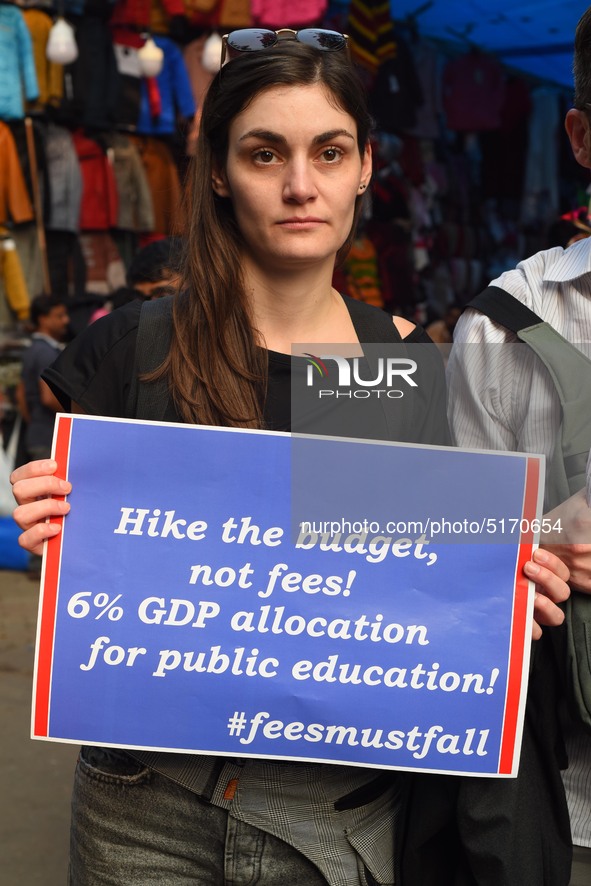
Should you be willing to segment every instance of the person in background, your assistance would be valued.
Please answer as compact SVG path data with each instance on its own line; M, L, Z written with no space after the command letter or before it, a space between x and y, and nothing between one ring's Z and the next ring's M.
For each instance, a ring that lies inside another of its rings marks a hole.
M54 361L63 348L68 331L69 318L65 301L57 296L41 295L32 300L29 318L34 329L30 344L24 352L21 379L15 391L16 404L25 424L24 439L24 459L42 459L50 457L52 445L55 416L63 408L41 375ZM28 573L31 580L37 580L41 573L41 557L35 553L30 553Z
M152 299L175 294L178 290L181 279L182 243L180 238L170 237L155 241L141 248L133 258L127 272L127 279L128 287L141 295L145 299Z
M530 350L524 345L517 347L517 336L476 310L468 309L457 324L448 370L450 424L455 442L460 446L545 453L548 465L560 440L561 406L556 389L544 364L529 359ZM504 289L551 325L557 332L589 356L591 337L591 241L586 213L582 220L577 212L577 226L567 220L572 227L562 245L541 252L519 263L516 269L505 272L490 285ZM570 815L574 853L571 886L588 886L591 882L591 733L565 710L564 727L569 766L562 772ZM544 543L564 560L570 569L573 594L591 594L591 542L591 513L582 490L551 512L562 521L563 532L546 538ZM567 112L565 126L575 158L582 166L591 170L591 6L582 16L576 29L574 61L574 107ZM564 687L560 687L559 700L565 696ZM580 543L568 544L569 538Z
M141 248L132 259L126 275L127 286L118 289L90 316L89 323L93 323L112 311L136 299L149 300L177 293L181 281L182 241L178 238L170 237L154 241Z
M62 350L68 333L69 317L65 301L57 296L40 295L31 302L30 320L34 330L31 337L31 343L24 352L22 370L22 380L17 391L17 404L26 424L25 443L26 454L29 459L41 459L50 457L52 442L55 414L63 408L40 375L53 363Z
M453 340L453 333L458 320L461 314L461 308L457 304L452 304L448 306L444 315L441 319L435 320L426 327L426 332L435 344L451 344Z

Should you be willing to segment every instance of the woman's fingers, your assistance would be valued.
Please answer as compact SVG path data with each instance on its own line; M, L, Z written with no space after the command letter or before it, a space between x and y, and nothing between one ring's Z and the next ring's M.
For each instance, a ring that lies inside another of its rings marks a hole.
M22 533L18 539L19 545L31 553L41 555L43 552L43 544L45 540L58 535L61 530L61 525L56 523L44 522L34 525Z
M71 483L54 476L58 465L52 458L30 462L15 469L10 476L13 492L17 505L13 513L14 520L23 531L19 537L19 544L28 551L37 554L42 553L44 541L58 534L61 528L60 524L48 522L53 518L62 517L70 511L70 504L62 499L71 491Z
M62 496L71 492L71 484L54 476L45 475L40 477L36 478L18 480L13 483L13 494L15 499L19 505L23 505L34 502L38 499L50 496Z
M20 466L13 471L10 477L11 484L23 479L27 479L49 474L54 474L57 469L57 463L51 459L41 459L43 460L30 461L25 464Z
M16 507L12 514L15 521L21 529L26 530L30 528L35 524L44 521L48 518L62 516L68 513L70 509L69 503L60 499L50 498L43 498L38 500L30 501Z
M53 460L43 460L28 463L14 470L10 477L14 497L19 505L23 505L29 502L34 502L39 498L52 495L63 496L71 491L71 483L54 476L57 465Z

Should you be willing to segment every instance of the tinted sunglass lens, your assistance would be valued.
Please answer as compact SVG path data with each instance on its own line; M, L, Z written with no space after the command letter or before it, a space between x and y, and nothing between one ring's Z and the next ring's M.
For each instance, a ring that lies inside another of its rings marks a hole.
M228 45L233 49L240 52L258 51L273 46L278 40L277 34L273 31L265 29L240 29L231 32L228 36L227 41Z
M343 34L335 31L320 29L304 29L297 32L297 39L301 42L323 51L335 51L344 49L346 45L346 39Z

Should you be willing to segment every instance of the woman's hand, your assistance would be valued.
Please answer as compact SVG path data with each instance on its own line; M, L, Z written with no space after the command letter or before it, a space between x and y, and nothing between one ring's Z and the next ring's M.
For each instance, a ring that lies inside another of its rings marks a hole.
M13 513L15 521L23 531L19 538L19 544L31 553L41 554L43 550L43 542L59 533L62 526L58 523L48 522L51 518L66 515L70 509L69 503L51 496L63 496L71 492L71 483L54 476L58 464L52 460L31 461L16 469L10 476L14 496L18 504Z
M539 548L534 553L532 559L524 565L524 573L528 578L536 583L536 592L534 604L534 622L531 636L535 640L540 638L542 634L542 626L559 626L564 620L564 614L562 610L557 604L566 601L571 593L568 583L570 575L568 567L558 556L546 550Z

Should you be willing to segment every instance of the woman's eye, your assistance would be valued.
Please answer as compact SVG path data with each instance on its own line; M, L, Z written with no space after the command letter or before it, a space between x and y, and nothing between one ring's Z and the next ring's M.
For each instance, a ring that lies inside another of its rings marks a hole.
M256 161L265 164L269 164L275 159L275 155L272 151L264 149L260 149L255 153L254 157Z
M333 147L323 149L322 156L325 161L331 163L339 160L342 156L342 152L339 148Z

